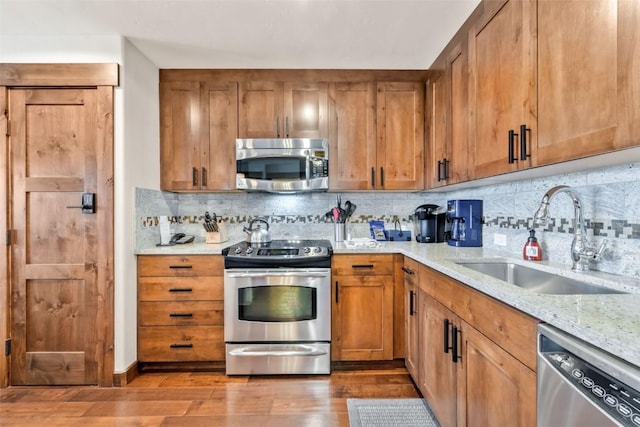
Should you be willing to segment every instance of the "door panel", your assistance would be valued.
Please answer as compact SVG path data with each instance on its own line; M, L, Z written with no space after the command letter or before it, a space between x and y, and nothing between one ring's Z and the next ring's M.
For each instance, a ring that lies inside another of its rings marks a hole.
M12 171L13 187L13 225L18 240L13 245L12 329L13 347L11 362L11 384L97 384L98 380L98 296L97 214L83 214L79 207L83 192L97 193L97 145L103 142L99 139L97 89L45 89L23 90L10 90Z

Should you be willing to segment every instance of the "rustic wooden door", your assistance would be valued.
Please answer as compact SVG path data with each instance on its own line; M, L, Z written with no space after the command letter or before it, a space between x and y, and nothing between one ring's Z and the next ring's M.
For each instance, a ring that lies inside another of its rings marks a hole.
M87 89L10 89L9 98L12 195L12 218L15 240L12 246L12 332L11 381L12 385L65 384L99 384L99 370L105 362L104 341L108 338L105 326L113 320L106 318L101 301L106 297L100 290L98 275L102 274L100 257L108 257L99 246L101 237L111 242L111 238L100 233L112 228L104 222L113 220L109 210L112 196L98 191L105 184L97 181L101 175L105 153L112 149L105 146L103 112L110 116L112 108L112 88ZM97 202L96 213L86 213L80 208L83 193L94 193ZM100 95L99 91L107 91L106 97ZM104 99L111 103L105 108Z

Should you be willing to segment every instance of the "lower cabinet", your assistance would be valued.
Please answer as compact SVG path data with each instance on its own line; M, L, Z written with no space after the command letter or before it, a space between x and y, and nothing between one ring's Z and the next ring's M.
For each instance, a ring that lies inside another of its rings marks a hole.
M225 355L223 324L223 256L213 255L175 256L150 255L138 257L138 362L185 362L224 361Z
M420 357L419 341L420 333L419 323L420 305L422 298L421 292L419 290L419 263L406 257L404 257L404 264L402 269L404 273L404 306L405 320L404 325L405 341L405 349L404 354L406 367L409 373L412 377L417 378L419 370L418 364Z
M418 305L417 361L407 362L407 367L423 395L442 426L492 426L503 425L536 426L536 330L537 320L474 290L448 277L422 265L417 293ZM417 363L417 373L411 372L410 366ZM415 339L408 332L407 339Z
M393 314L394 290L393 255L334 255L332 262L332 276L334 287L332 294L332 361L393 360Z

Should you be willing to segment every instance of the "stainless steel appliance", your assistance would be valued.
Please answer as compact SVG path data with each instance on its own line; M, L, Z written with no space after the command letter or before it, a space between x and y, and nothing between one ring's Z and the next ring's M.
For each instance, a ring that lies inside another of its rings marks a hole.
M447 225L449 230L447 233L447 241L449 245L460 247L482 247L482 230L483 200L449 200L447 203Z
M446 210L437 205L431 204L424 204L416 208L413 214L414 231L416 241L422 243L439 243L445 241L445 224Z
M326 191L329 187L328 183L329 177L328 167L329 159L328 140L321 138L287 138L283 139L236 139L236 187L243 190L282 193L295 193L313 191Z
M537 423L538 427L556 426L571 427L640 426L640 368L632 365L587 343L548 325L538 325L537 410Z
M331 243L326 240L273 240L258 246L243 242L225 249L224 301L224 333L226 345L226 374L231 375L274 374L330 374L331 308Z

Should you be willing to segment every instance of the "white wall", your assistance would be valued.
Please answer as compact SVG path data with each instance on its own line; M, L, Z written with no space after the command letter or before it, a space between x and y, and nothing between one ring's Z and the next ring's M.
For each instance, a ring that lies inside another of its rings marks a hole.
M135 187L157 188L159 184L159 128L158 69L130 43L120 36L71 36L67 37L1 37L0 42L0 63L118 63L120 67L120 86L114 90L114 143L115 257L114 261L115 275L114 291L115 297L115 340L115 373L122 372L136 360L136 268L133 253L135 242Z

